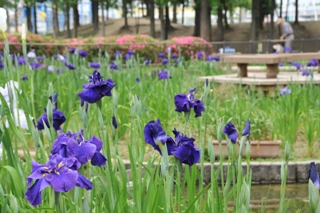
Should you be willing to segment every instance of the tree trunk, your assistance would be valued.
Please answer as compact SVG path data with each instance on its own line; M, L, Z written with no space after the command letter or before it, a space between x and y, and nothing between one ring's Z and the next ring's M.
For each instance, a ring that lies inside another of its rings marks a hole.
M110 2L106 1L106 19L108 22L109 18L109 11L108 13L109 7L109 3Z
M66 3L66 12L65 10L66 16L66 22L67 34L67 38L71 38L70 23L70 7L69 3Z
M8 9L6 9L7 21L6 19L7 24L6 22L7 26L7 32L10 32L10 18Z
M260 0L252 0L252 19L251 28L250 39L253 40L257 40L259 35L259 31L260 13Z
M52 21L53 33L53 37L56 38L58 34L58 30L57 27L58 29L57 20L57 15L56 11L57 9L56 0L52 0L53 11L51 12L53 12L52 15Z
M146 17L150 17L151 13L150 15L151 10L150 6L151 8L151 0L145 0L144 3L145 1L146 9Z
M226 0L223 0L224 14L223 18L224 18L225 29L229 29L230 28L228 23L227 16L228 8L226 4Z
M58 8L59 10L58 5L56 0L55 1L55 8L54 12L56 17L55 21L56 19L56 24L55 22L56 25L57 33L61 32L60 31L59 27L58 12Z
M121 1L123 2L123 9L124 23L124 27L126 28L130 27L128 25L127 12L128 14L127 8L127 4L126 0Z
M31 9L27 4L26 9L27 23L27 28L29 32L32 32L32 28L31 15Z
M14 16L15 20L15 31L17 34L18 30L18 9L16 5L15 10Z
M183 1L182 6L182 18L181 23L183 26L184 22L184 17L185 5Z
M166 5L165 10L166 13L165 18L165 24L166 28L165 26L166 33L165 31L166 37L166 39L168 39L168 35L169 31L171 28L170 18L169 13L169 7L170 6Z
M209 4L208 0L201 0L201 14L200 33L200 37L207 41L211 40L210 39L209 35L210 37L208 26L208 10Z
M283 0L280 0L280 13L279 17L283 18L282 17L282 12L283 4Z
M177 23L177 3L174 3L173 8L173 18L172 22L175 23Z
M298 14L298 0L295 0L295 19L294 24L298 25L299 24L298 17L299 17Z
M155 24L154 9L154 0L150 0L150 13L149 11L150 17L150 36L154 38L155 38Z
M105 2L101 1L102 15L102 36L105 37L105 22L104 7L104 3Z
M34 33L37 34L38 34L37 27L37 4L35 1L34 6L34 11L33 15L34 19Z
M217 9L217 13L218 17L217 21L218 35L218 41L223 41L224 39L224 34L223 19L223 10L221 6L221 4Z
M275 0L272 0L271 3L271 13L270 28L270 38L268 39L273 39L274 37L274 12L276 5Z
M164 28L166 28L165 24L165 20L163 12L163 8L162 5L159 5L159 16L161 19L160 18L161 24L161 39L164 40L166 39L165 31L166 29Z
M196 4L194 10L195 8L195 23L193 36L195 36L199 37L200 35L200 25L201 21L200 23L201 17L200 18L201 14L201 6L200 4Z
M99 5L97 0L91 0L92 4L91 3L92 9L92 20L94 31L97 31L99 29L98 24L99 26L99 14L98 16Z
M77 38L78 34L79 18L78 8L78 4L77 3L73 5L73 38Z
M207 41L211 41L212 37L212 30L211 15L211 11L212 9L209 5L208 10L208 22L209 36L209 40Z

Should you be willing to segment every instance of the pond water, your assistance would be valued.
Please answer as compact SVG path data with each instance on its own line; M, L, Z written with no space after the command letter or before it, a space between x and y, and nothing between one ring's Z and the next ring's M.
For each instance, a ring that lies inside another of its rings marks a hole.
M268 196L266 208L266 212L278 212L280 197L280 191L281 185L251 185L251 203L253 212L260 212L261 208L261 203L262 199ZM285 196L286 200L290 200L289 207L287 212L295 212L300 209L302 213L308 213L310 212L308 200L308 184L288 184L286 187L286 192ZM269 191L269 196L268 194Z

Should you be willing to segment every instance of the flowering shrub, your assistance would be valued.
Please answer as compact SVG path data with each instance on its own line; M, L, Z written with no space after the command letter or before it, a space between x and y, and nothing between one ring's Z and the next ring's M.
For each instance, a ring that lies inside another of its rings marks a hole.
M213 52L212 45L207 43L204 39L190 36L173 38L163 43L147 35L130 35L92 38L80 38L64 39L58 40L51 37L27 33L26 42L32 44L27 46L28 50L34 49L37 55L55 56L57 53L61 54L67 49L75 48L79 50L85 50L88 54L89 59L98 56L100 51L103 55L105 51L113 58L116 51L119 51L123 58L128 50L134 50L135 55L139 55L142 62L146 58L155 62L160 62L157 55L161 52L167 52L169 47L172 55L179 55L186 59L195 58L196 53L203 51L208 54ZM10 48L10 53L22 53L22 46L19 44L11 44L14 43L21 43L21 35L16 33L8 33L8 42L11 43ZM35 43L45 43L48 45L38 45ZM0 48L4 48L4 44L0 44Z
M175 37L167 41L167 46L166 50L167 52L169 47L170 49L172 54L177 53L184 57L185 57L185 59L195 58L197 53L203 51L204 51L208 54L212 53L213 51L213 46L203 39L198 37L188 36L184 36L186 37Z

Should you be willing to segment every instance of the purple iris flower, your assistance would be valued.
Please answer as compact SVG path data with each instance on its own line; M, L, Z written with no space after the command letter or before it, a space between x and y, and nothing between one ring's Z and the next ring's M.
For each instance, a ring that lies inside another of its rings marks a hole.
M140 83L140 79L138 78L136 78L136 82L139 83Z
M143 64L145 65L149 65L150 64L150 60L146 59L145 59Z
M44 57L38 56L37 59L38 62L41 63L42 63L45 57L43 56Z
M319 174L316 167L315 162L311 162L310 164L309 173L309 178L318 189L320 189L320 181Z
M112 116L112 124L115 129L119 128L118 127L118 124L115 116Z
M170 78L169 77L169 73L166 69L162 69L158 74L158 76L159 80L166 79Z
M162 52L158 54L158 57L164 59L166 56L166 54Z
M24 57L22 56L21 56L17 58L18 65L26 65L26 62Z
M126 55L125 53L124 58L126 61L130 59L131 57L131 55L127 54Z
M31 51L27 53L27 57L32 59L36 59L37 56L36 55L33 49L32 51Z
M54 73L54 67L55 66L52 65L48 66L48 72L52 73L53 71Z
M279 61L278 66L282 67L284 65L282 64L284 63L280 62Z
M194 164L199 162L200 158L200 150L194 144L195 139L194 138L190 138L177 131L174 128L173 132L175 136L175 145L172 151L173 156L174 156L179 159L182 163L187 164L190 166Z
M88 84L84 84L83 87L83 91L78 94L82 102L94 103L100 100L102 97L107 96L112 96L111 89L116 85L111 78L104 81L103 78L97 70L96 69L91 77L90 75L90 80Z
M61 125L66 121L66 117L65 116L61 111L57 109L57 101L58 93L55 93L52 100L52 97L49 97L49 98L54 105L54 110L53 108L52 114L53 126L55 130L59 130ZM38 120L38 124L37 126L38 130L43 130L44 128L44 122L49 129L50 127L46 111L46 109L45 108L45 112L43 115L42 114Z
M58 154L65 158L73 157L77 159L80 164L86 164L90 159L92 165L96 166L100 166L105 165L107 160L105 156L100 153L103 144L101 140L95 136L88 140L84 140L83 131L78 132L80 133L75 133L67 132L66 134L62 133L59 136L54 142L51 152L52 155ZM74 165L77 166L79 165Z
M307 64L308 67L317 67L318 65L318 60L317 60L313 58L313 59L310 60Z
M114 54L115 59L116 58L121 56L122 55L120 51L118 50L117 49L115 53Z
M79 53L80 56L84 58L87 56L87 51L85 50L80 50Z
M172 59L176 59L180 56L176 53L173 53L172 55Z
M74 54L76 50L75 48L71 48L69 51L70 54Z
M168 63L168 59L167 60L166 58L162 59L162 63L161 61L162 65L166 65Z
M233 123L232 122L228 122L225 126L223 130L223 133L227 135L231 142L235 144L237 140L238 136L238 133Z
M290 53L292 50L293 49L289 46L285 46L283 50L284 50L285 53Z
M25 74L24 76L23 74L22 79L24 81L28 80L28 78Z
M203 104L201 100L194 99L194 94L193 94L196 90L196 88L195 88L191 90L190 90L188 95L184 94L177 94L174 98L174 102L176 106L176 107L175 111L180 112L185 112L187 113L191 111L191 108L193 108L195 113L195 117L200 117L205 109Z
M95 69L99 69L101 67L100 64L101 63L95 62L90 62L90 67Z
M2 60L0 60L0 69L1 71L4 67Z
M66 61L65 66L70 70L75 70L76 69L74 65L71 63L67 63Z
M134 51L133 50L129 50L128 49L127 54L131 56L134 55Z
M307 69L306 69L302 71L302 76L307 76L312 75L312 71L311 71Z
M158 146L167 142L168 137L162 127L159 119L156 121L153 120L147 123L144 129L145 142L153 146L153 148L159 152L162 156L162 152L160 147ZM168 149L168 153L169 155L169 151Z
M297 70L301 70L303 66L298 62L291 62L291 65L296 67Z
M119 70L118 66L116 66L118 65L113 62L111 62L109 66L109 69L112 70Z
M280 95L284 95L291 94L292 91L286 87L284 87L284 88L280 90Z
M55 54L55 59L56 59L65 63L66 63L66 57L62 55L58 54L56 56Z
M249 118L246 123L245 127L242 133L242 136L246 136L249 137L250 135L251 121Z
M206 57L206 61L211 61L209 62L214 61L220 61L220 57L218 56L209 55Z
M37 70L40 66L41 65L37 62L29 62L29 66L33 69Z
M204 55L202 51L198 52L196 56L198 60L199 59L202 59Z
M66 192L72 190L76 186L89 190L93 187L91 182L75 170L70 169L73 165L76 159L72 158L64 158L59 155L54 155L50 157L50 160L45 164L39 164L32 160L32 171L30 175L27 179L27 190L25 196L29 203L34 206L40 205L42 201L42 190L49 186L50 186L57 192ZM34 184L31 187L32 180L35 180Z

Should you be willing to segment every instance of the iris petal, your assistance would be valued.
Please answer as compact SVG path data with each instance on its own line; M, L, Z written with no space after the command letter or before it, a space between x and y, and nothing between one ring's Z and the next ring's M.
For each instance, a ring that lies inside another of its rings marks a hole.
M56 173L51 173L45 176L45 178L50 184L56 192L65 192L69 191L75 187L78 177L78 172L70 169L65 168L60 172L58 174Z
M31 205L36 206L40 204L41 204L42 200L42 196L41 191L50 185L49 184L45 179L38 179L40 180L36 180L34 184L29 188L27 190L25 194L25 196L28 201Z
M104 155L99 152L96 152L92 158L91 160L91 164L95 166L102 166L106 164L107 159Z
M76 185L77 186L81 188L85 188L87 190L91 190L93 187L92 182L90 181L79 173L78 174L78 179Z

